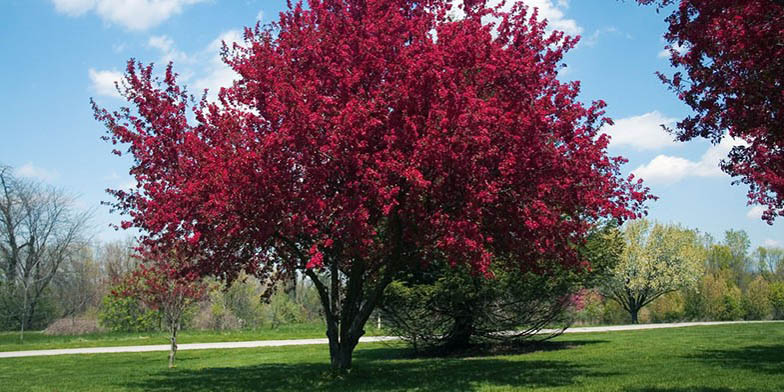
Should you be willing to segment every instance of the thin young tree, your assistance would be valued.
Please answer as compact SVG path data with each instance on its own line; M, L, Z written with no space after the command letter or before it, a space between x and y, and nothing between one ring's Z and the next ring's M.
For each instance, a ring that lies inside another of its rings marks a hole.
M168 362L169 369L174 367L177 348L177 336L181 328L182 317L187 308L200 300L205 296L208 286L195 271L191 269L193 262L182 253L175 251L165 253L143 252L143 262L125 278L125 290L121 295L135 297L151 309L160 311L170 335L170 350Z

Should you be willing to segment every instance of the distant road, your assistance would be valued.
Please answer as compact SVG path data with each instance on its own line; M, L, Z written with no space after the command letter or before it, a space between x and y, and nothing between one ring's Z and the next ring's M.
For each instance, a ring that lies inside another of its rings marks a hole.
M170 345L142 345L140 346L103 347L63 349L33 350L6 352L0 352L0 358L8 358L38 356L85 354L120 353L169 351ZM178 350L227 349L269 347L274 347L298 345L328 344L328 340L324 338L314 339L272 340L258 341L232 342L203 343L183 344L178 345ZM567 329L564 333L588 333L621 331L702 326L718 325L784 322L784 321L733 321L729 322L698 322L676 323L648 324L590 327L576 327ZM364 337L359 340L363 343L391 341L399 338L388 336L376 336L374 337ZM552 333L552 330L544 330L540 333Z

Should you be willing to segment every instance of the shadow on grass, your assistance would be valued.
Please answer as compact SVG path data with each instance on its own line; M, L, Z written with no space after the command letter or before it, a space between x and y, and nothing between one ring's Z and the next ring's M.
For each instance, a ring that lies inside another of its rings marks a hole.
M626 392L754 392L758 390L754 389L747 389L725 388L705 387L696 386L692 387L679 387L673 388L665 387L661 388L657 387L647 387L636 389L627 389Z
M366 360L389 359L417 359L440 358L465 358L488 357L507 355L518 355L536 352L559 351L592 344L609 343L605 340L574 340L565 342L543 341L529 341L505 343L495 343L477 344L467 348L456 350L431 349L419 351L402 349L398 346L389 345L390 349L380 349L357 351L354 358L360 358Z
M422 391L469 391L484 387L512 387L524 389L576 385L578 378L613 376L615 374L598 372L566 361L546 360L517 360L500 357L474 358L406 359L410 352L404 349L381 348L356 351L354 359L354 369L349 375L339 378L330 377L328 363L273 363L231 368L209 368L198 370L179 370L172 372L161 372L149 378L136 381L124 386L149 391L197 391L216 390L225 392L258 390L271 391L343 390L386 391L416 389Z
M784 345L759 346L750 346L736 349L720 350L704 350L688 358L705 362L716 366L737 368L744 369L767 374L779 375L784 374Z

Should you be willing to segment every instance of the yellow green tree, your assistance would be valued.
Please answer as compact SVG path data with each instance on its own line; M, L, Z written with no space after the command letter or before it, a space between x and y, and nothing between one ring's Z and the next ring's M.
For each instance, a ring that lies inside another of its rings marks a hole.
M638 314L641 309L663 295L675 291L694 286L702 275L705 256L704 248L700 245L698 232L675 225L664 225L642 219L626 223L622 231L623 248L619 254L617 263L605 281L603 289L605 296L617 302L630 314L632 323L638 323Z

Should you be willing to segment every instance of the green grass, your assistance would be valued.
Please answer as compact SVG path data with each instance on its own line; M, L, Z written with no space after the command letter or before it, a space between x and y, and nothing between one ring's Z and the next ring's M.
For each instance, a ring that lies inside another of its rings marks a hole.
M24 341L20 342L18 332L0 332L0 352L9 351L89 347L99 347L168 344L169 335L165 332L125 333L117 333L113 332L89 334L74 336L47 336L40 332L25 332ZM199 343L268 340L309 338L325 338L325 327L321 322L311 324L301 324L283 325L276 328L219 332L211 331L183 331L178 336L178 343ZM368 325L367 330L367 336L378 335L382 332Z
M178 368L166 369L166 353L111 354L0 359L0 389L7 391L239 391L261 390L268 391L350 390L373 391L461 391L472 390L493 391L534 390L557 391L630 391L634 392L735 391L784 391L784 327L780 324L750 324L746 325L709 326L641 331L564 335L539 351L524 354L446 359L414 359L401 344L361 344L355 354L354 370L347 376L336 379L329 376L327 347L323 346L307 346L251 349L184 351L178 354Z

